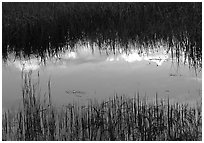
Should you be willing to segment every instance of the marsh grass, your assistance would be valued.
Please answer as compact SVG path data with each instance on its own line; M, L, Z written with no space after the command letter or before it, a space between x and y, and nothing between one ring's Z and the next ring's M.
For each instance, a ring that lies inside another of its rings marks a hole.
M3 58L7 59L9 52L14 51L17 58L21 57L21 52L24 57L30 57L32 54L43 59L46 59L47 50L50 56L56 55L57 51L61 51L67 44L71 49L80 40L86 39L98 44L99 48L102 42L103 43L111 44L114 50L115 41L118 40L124 47L127 51L129 41L139 41L139 43L148 43L149 41L155 44L155 40L162 39L169 42L169 47L178 49L177 56L182 53L178 51L182 50L193 63L193 65L197 65L197 61L199 61L201 67L202 65L202 3L135 3L137 2L129 3L8 3L4 2L2 5L2 48Z
M140 97L139 92L132 98L127 97L124 95L118 97L117 92L113 97L103 101L91 100L91 98L87 104L82 105L78 102L74 102L58 107L52 104L51 99L51 80L48 81L48 95L44 94L44 99L41 99L41 95L40 91L39 82L35 83L31 80L31 72L22 74L23 81L22 84L22 103L16 111L5 111L2 115L2 140L62 140L60 141L74 140L78 141L93 140L113 141L122 140L146 140L150 141L155 140L201 140L202 136L202 117L201 104L199 104L195 107L177 103L170 103L169 99L165 100L159 100L156 92L154 101L148 101L146 97Z

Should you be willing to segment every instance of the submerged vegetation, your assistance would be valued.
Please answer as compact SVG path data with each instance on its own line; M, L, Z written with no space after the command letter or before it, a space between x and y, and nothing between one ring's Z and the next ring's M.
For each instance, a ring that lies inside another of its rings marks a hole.
M26 74L22 74L23 81L22 86L22 105L20 105L18 110L14 111L5 111L2 115L2 140L62 140L75 140L79 141L90 140L101 140L105 141L112 140L149 140L147 141L156 140L202 140L202 111L200 103L195 107L189 106L186 104L171 104L168 98L166 101L157 99L157 93L154 102L147 102L147 98L141 98L138 93L132 99L125 96L120 96L116 95L108 100L99 102L95 100L91 100L86 104L79 104L79 102L67 103L69 104L58 107L53 105L51 97L51 81L48 82L48 95L44 94L44 99L41 99L41 96L39 84L39 78L36 84L31 79L31 72Z
M155 41L162 39L167 42L170 49L176 49L178 55L184 52L187 58L193 61L193 66L202 66L202 3L4 3L2 5L2 16L3 48L2 52L4 61L8 58L8 55L11 51L15 53L16 58L29 57L32 55L45 59L47 55L52 56L56 55L58 51L64 50L65 46L68 49L73 49L74 45L80 40L89 41L98 45L99 49L104 43L111 45L111 50L115 50L115 44L118 40L123 46L124 50L129 49L128 42L136 41L147 47L148 43L155 44Z

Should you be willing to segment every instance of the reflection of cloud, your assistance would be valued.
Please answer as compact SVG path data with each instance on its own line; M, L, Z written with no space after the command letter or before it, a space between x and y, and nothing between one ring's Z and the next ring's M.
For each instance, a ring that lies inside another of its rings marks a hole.
M82 56L91 56L92 54L92 50L90 48L86 48L82 47L83 48L80 48L77 50L79 55Z
M109 57L108 56L107 61L114 61L115 60L114 57Z
M123 54L122 57L125 61L130 62L141 61L142 60L142 56L141 58L137 53L133 53L128 55L127 54Z
M162 54L158 55L148 56L144 57L144 60L154 62L159 66L161 66L163 63L164 62L169 58L168 55L164 54L160 55Z
M87 66L87 64L96 64L104 61L104 58L102 57L95 57L97 58L91 57L93 58L89 57L78 57L75 59L71 60L71 62L67 59L61 59L60 62L53 64L52 61L49 65L48 63L46 68L50 70L63 69L63 70L66 69L70 68L74 66L85 65Z
M170 57L164 53L164 54L155 53L154 55L148 56L141 56L136 52L129 54L123 54L115 56L110 56L105 60L108 61L112 62L115 61L122 61L120 60L125 61L130 63L133 62L140 61L144 60L154 62L159 66L163 64L163 62L164 62Z
M13 63L14 65L17 69L27 71L32 70L36 70L40 68L40 66L37 59L32 59L28 61L19 61L21 60L17 61L16 61Z
M137 53L133 53L131 54L130 54L126 55L128 54L123 54L116 56L110 56L105 60L108 61L112 62L115 61L122 61L120 60L124 61L129 62L141 61L142 60L142 56L141 58Z
M102 58L80 58L72 61L73 64L78 64L76 65L80 64L93 63L98 63L104 61L104 59Z
M65 59L76 59L77 55L76 52L66 52L63 56L62 54L62 58Z

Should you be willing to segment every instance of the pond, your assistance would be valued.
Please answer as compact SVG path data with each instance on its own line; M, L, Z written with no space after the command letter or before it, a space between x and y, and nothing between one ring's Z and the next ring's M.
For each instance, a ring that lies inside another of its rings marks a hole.
M52 99L56 105L65 105L74 101L80 101L85 102L89 99L104 100L115 95L116 94L134 97L137 92L143 97L147 97L150 101L154 99L157 92L158 97L164 99L168 98L173 102L193 104L201 100L202 92L202 68L190 66L190 59L185 56L185 52L180 51L179 57L175 56L176 50L170 50L168 43L163 40L157 40L155 45L149 44L146 48L145 46L135 42L128 42L128 50L124 50L124 46L118 42L115 43L114 51L110 44L104 43L101 49L95 42L87 41L79 41L72 48L65 46L53 56L47 58L44 63L40 57L30 56L29 59L24 58L16 59L14 54L10 53L8 57L7 62L3 63L3 67L2 71L3 77L2 89L3 109L13 108L14 109L20 105L22 98L22 81L21 72L27 73L32 69L32 80L36 83L40 79L40 91L42 95L48 92L48 81L51 80L51 91Z
M146 140L150 141L157 140L202 140L202 3L151 3L142 2L112 3L86 3L64 2L56 3L51 2L39 3L4 3L2 5L2 140L27 140L32 141L43 140L56 141L73 140L77 141L100 140L106 141L137 140Z

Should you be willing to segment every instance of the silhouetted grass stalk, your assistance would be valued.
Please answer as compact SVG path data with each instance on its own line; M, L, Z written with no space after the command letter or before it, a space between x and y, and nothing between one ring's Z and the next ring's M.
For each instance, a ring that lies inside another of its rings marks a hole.
M133 98L129 98L124 95L120 97L116 94L108 100L99 102L95 100L90 100L87 105L81 105L77 102L70 103L66 106L56 107L51 103L51 80L48 81L48 101L40 100L39 93L40 95L39 81L35 85L31 79L31 72L23 75L22 96L22 106L16 112L12 112L9 110L3 113L2 118L2 139L5 140L201 140L202 130L202 116L201 105L199 104L195 107L188 106L187 104L170 104L169 99L159 101L157 92L155 98L155 102L147 102L146 97L142 99L139 95L139 91Z
M119 42L123 44L126 50L128 49L128 41L138 41L141 43L151 43L155 44L155 40L162 39L168 42L171 49L176 48L175 56L179 57L181 48L185 52L186 56L193 65L198 65L202 68L202 3L155 3L140 3L136 2L128 3L51 3L12 3L4 2L2 5L2 55L4 60L8 58L8 52L12 51L15 52L16 58L21 57L21 52L26 58L33 54L46 60L47 50L49 57L56 55L57 51L61 51L68 44L72 49L79 40L86 40L97 43L100 48L103 43L111 46L112 50L115 51L115 43Z

